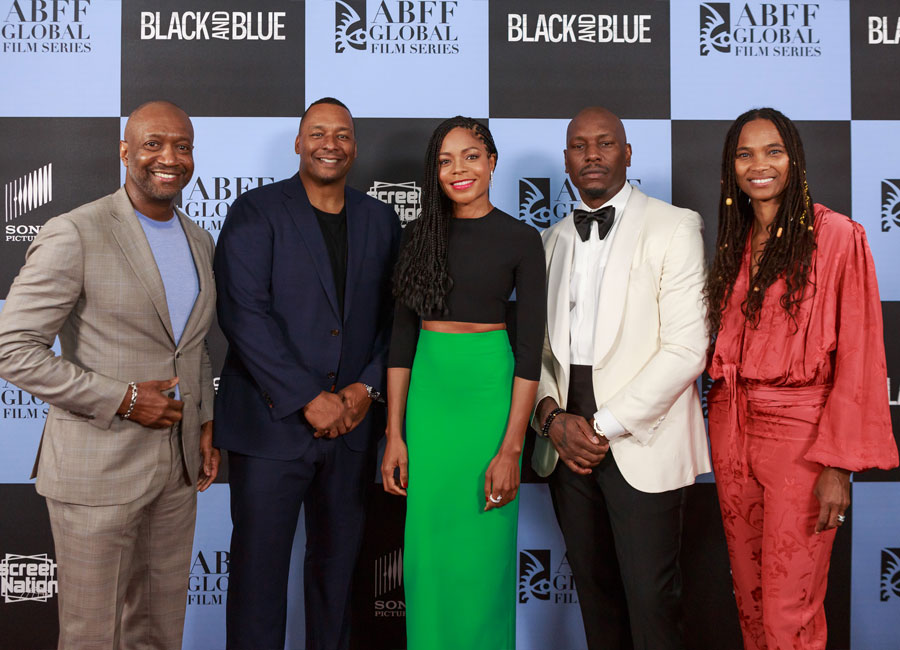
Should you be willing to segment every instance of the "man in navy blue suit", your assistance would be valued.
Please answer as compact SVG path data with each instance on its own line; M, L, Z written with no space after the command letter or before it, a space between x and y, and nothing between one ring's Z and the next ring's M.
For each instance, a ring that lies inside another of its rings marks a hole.
M215 445L229 451L232 521L231 566L226 613L229 650L282 650L285 638L287 586L291 549L301 504L305 505L306 539L304 578L306 650L331 650L349 647L350 583L362 539L366 493L374 475L375 442L383 427L383 410L376 402L385 385L385 366L392 310L391 274L399 240L400 224L392 209L344 184L357 152L351 112L337 99L325 98L312 103L301 120L294 148L300 156L299 175L243 194L232 205L219 238L214 264L218 295L218 319L229 345L215 406Z

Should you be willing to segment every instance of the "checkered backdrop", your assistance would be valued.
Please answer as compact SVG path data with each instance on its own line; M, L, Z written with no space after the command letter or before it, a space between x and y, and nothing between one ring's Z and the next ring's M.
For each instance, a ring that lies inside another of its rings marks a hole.
M404 223L418 215L423 154L428 135L440 119L460 113L488 120L500 152L492 199L499 207L541 229L565 215L578 197L561 164L566 121L583 106L602 103L623 117L634 154L630 180L651 195L698 211L706 218L708 251L715 234L720 149L729 120L752 106L773 105L797 121L807 148L812 196L866 226L882 291L892 411L900 404L900 343L892 336L900 321L900 280L895 253L900 231L900 14L896 0L821 0L815 3L627 0L306 0L157 0L0 0L0 181L4 186L4 230L0 243L0 305L30 242L47 219L114 190L123 179L116 148L127 114L143 100L172 99L193 116L196 133L196 175L182 193L181 206L216 237L231 201L243 191L293 174L298 162L292 146L300 112L308 102L327 94L345 100L356 118L360 153L349 182L394 206ZM0 379L0 646L22 650L54 647L56 631L56 568L45 506L27 483L47 406ZM854 476L851 515L837 537L827 603L831 648L896 649L900 622L900 471ZM518 648L576 650L585 646L572 576L545 485L528 471L526 462L519 526L519 585ZM724 541L711 476L688 490L682 561L690 648L736 648L740 643ZM354 593L354 648L405 648L402 576L402 501L384 495L374 476L369 522ZM223 480L200 497L185 633L185 649L214 650L224 647L224 607L229 565L228 487ZM294 562L288 648L303 647L301 562ZM225 342L215 329L210 344L220 365ZM294 555L302 559L302 531Z

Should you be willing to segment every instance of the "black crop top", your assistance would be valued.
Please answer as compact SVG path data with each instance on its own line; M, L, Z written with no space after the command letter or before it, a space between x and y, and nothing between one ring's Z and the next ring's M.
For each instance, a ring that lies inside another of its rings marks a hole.
M448 273L454 284L447 298L448 312L446 316L434 315L425 319L479 323L505 323L507 306L514 288L516 292L516 343L515 376L528 380L539 380L546 313L545 260L540 234L534 228L495 208L485 216L477 219L452 219L449 226ZM412 368L419 332L419 318L415 311L396 300L388 367ZM409 239L409 232L404 232L403 246ZM416 227L415 221L406 230Z

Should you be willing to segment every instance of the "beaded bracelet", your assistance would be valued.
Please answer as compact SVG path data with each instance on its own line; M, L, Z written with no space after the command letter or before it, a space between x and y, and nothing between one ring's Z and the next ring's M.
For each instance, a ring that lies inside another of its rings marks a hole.
M560 408L555 408L546 418L541 430L541 436L545 438L549 438L549 430L551 425L553 421L560 413L565 413L564 409Z
M138 390L136 383L132 381L128 385L131 390L130 404L128 410L123 414L119 416L123 420L128 420L132 414L136 405L137 400Z

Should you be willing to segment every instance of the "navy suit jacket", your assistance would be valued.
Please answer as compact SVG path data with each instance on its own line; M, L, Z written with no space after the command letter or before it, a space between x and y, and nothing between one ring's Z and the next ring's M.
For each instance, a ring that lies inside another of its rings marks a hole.
M218 240L214 264L218 297L217 318L229 344L215 403L215 445L245 455L286 460L300 457L314 440L312 428L303 417L302 408L322 391L338 390L357 381L386 392L386 364L392 314L391 276L400 236L399 219L389 206L348 187L345 191L348 249L343 322L340 315L331 265L323 234L298 174L291 178L246 192L233 202ZM352 449L363 450L383 428L383 412L374 404L361 425L341 438Z

